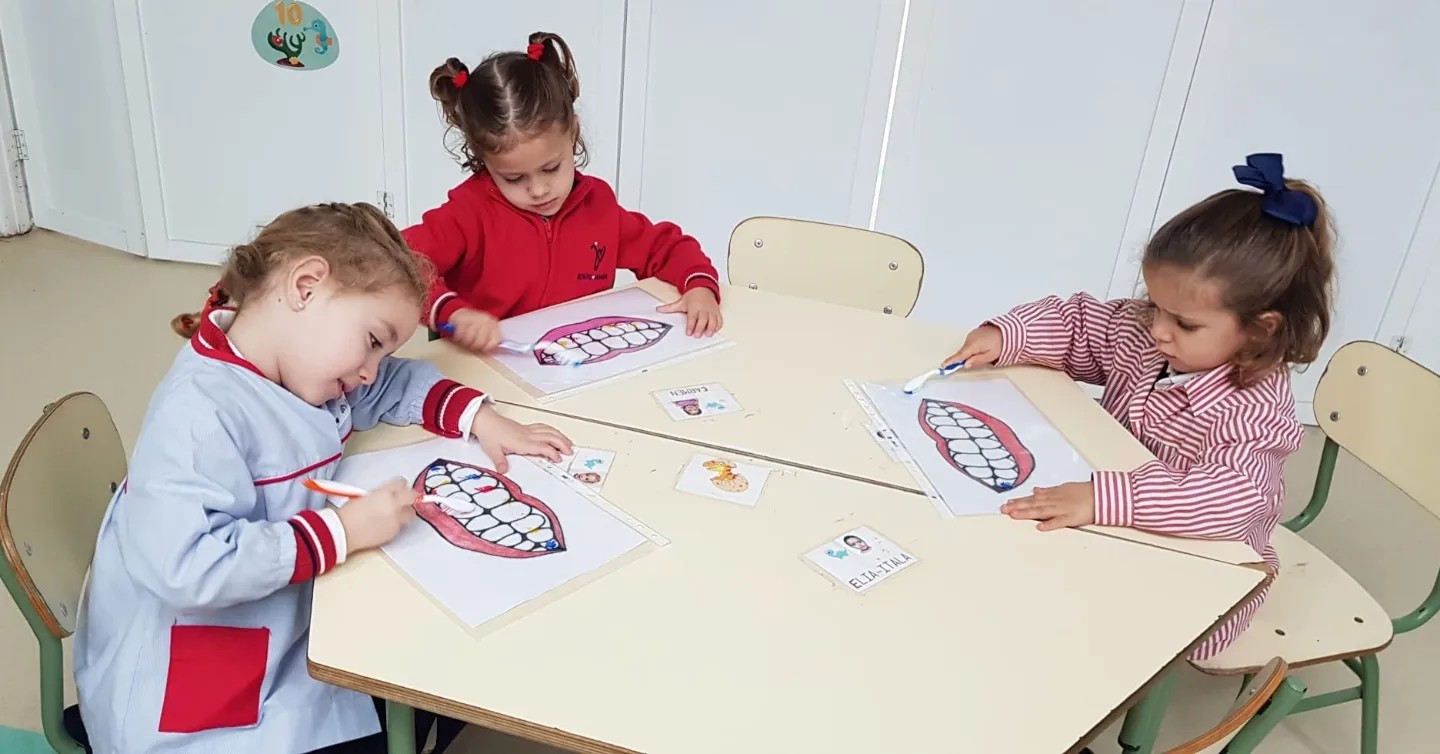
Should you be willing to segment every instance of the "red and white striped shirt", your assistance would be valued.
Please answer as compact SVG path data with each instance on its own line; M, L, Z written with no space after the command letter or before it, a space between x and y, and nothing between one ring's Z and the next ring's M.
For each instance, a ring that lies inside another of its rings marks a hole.
M1181 537L1244 541L1278 573L1279 563L1270 539L1284 502L1283 463L1301 444L1302 430L1296 417L1288 369L1278 369L1253 387L1240 388L1230 379L1231 367L1163 378L1166 363L1145 323L1145 302L1129 299L1102 302L1083 292L1065 300L1053 296L1020 306L990 322L1001 330L1003 347L998 365L1035 364L1063 370L1074 380L1104 386L1102 405L1157 457L1133 471L1094 471L1096 524L1127 526ZM1193 659L1205 659L1219 653L1246 629L1269 589L1265 589L1195 650Z

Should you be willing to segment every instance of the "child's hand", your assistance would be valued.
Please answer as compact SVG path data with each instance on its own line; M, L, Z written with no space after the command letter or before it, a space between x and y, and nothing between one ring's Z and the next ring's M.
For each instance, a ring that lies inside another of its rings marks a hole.
M1041 520L1037 528L1043 531L1088 525L1095 522L1095 499L1093 482L1068 482L1051 488L1035 487L1031 496L1013 499L1001 506L1001 512L1015 519Z
M723 321L718 300L713 292L707 288L697 287L687 292L674 302L657 307L657 311L662 313L685 312L687 321L686 334L690 336L711 336L721 329Z
M499 344L501 337L498 319L483 311L468 308L458 310L450 316L448 322L454 329L449 338L462 347L474 353L486 353L492 350Z
M493 461L497 472L502 473L507 472L508 464L505 455L509 453L542 457L552 462L559 463L561 455L573 453L573 448L569 439L556 429L544 424L522 425L498 414L492 406L486 405L478 413L472 424L471 432L478 440L482 449Z
M986 366L993 364L1000 358L1002 346L1002 336L1000 330L992 325L983 325L970 332L959 350L941 362L941 367L963 361L966 368Z
M337 512L345 532L347 551L352 553L380 546L394 538L415 516L414 505L421 496L408 486L403 479L396 478L371 491L369 495L351 501Z

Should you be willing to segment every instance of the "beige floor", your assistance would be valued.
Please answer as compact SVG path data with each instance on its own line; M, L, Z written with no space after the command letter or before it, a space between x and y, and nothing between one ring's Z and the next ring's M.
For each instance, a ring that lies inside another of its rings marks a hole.
M128 447L136 436L150 391L182 343L167 326L172 314L198 306L216 275L213 268L150 261L39 231L22 238L0 241L0 462L7 458L46 401L74 390L94 391L107 401ZM1407 610L1427 593L1440 561L1440 524L1349 458L1342 459L1330 508L1305 534L1360 580L1394 615ZM1401 753L1434 751L1440 736L1440 717L1434 713L1436 678L1440 678L1440 626L1439 622L1398 640L1382 654L1382 750ZM0 725L38 728L37 664L34 643L17 610L5 599L0 603ZM1290 717L1261 750L1278 754L1344 754L1358 750L1358 704ZM1177 742L1213 724L1233 699L1234 683L1186 671L1166 722L1161 742ZM1320 439L1312 432L1303 450L1288 465L1292 508L1297 509L1308 496ZM543 748L473 730L453 751L495 754L547 751ZM1313 692L1353 683L1347 670L1331 667L1301 672ZM1097 754L1115 753L1114 735L1107 733L1095 747ZM1063 624L1057 623L1057 640L1063 640Z

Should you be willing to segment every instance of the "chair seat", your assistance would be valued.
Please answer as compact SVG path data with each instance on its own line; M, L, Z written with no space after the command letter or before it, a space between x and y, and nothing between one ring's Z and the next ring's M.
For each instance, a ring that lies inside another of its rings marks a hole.
M1282 568L1248 630L1221 653L1207 660L1191 662L1200 671L1220 675L1253 673L1277 656L1285 659L1291 668L1371 654L1387 646L1394 635L1390 617L1365 589L1331 559L1294 532L1279 526L1272 537Z

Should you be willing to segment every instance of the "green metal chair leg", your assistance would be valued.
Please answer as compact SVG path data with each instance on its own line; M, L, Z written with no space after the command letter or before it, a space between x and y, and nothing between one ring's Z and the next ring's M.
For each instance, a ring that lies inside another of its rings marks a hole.
M1173 670L1167 669L1162 674L1153 688L1128 711L1123 723L1119 738L1122 751L1128 754L1149 754L1153 751L1167 707L1175 675Z
M1240 730L1224 751L1228 754L1251 754L1281 720L1293 711L1296 705L1304 696L1307 691L1307 686L1296 677L1288 677L1275 692L1262 711Z
M385 700L386 715L387 749L389 754L416 754L414 708L391 700Z
M1378 718L1380 703L1379 669L1377 656L1372 654L1361 658L1361 701L1362 709L1361 732L1361 754L1378 754Z

